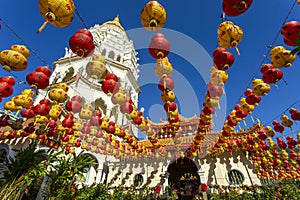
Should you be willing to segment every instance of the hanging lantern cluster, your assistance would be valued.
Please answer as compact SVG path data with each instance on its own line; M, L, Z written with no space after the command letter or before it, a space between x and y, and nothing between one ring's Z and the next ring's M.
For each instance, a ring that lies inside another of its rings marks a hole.
M230 21L223 21L219 26L217 31L218 35L218 43L220 47L227 48L235 48L239 56L239 53L237 46L241 41L243 36L243 32L241 28Z
M33 105L34 101L33 102L34 92L30 89L26 89L22 91L21 94L11 98L11 100L6 102L4 105L4 109L5 109L11 112L15 112L20 110L23 108L27 108Z
M130 91L126 91L124 88L120 87L118 81L119 79L115 74L111 73L107 74L105 80L102 84L102 88L103 92L107 94L107 95L112 97L111 98L112 103L117 104L120 106L120 111L121 113L126 115L126 117L134 123L141 131L146 131L144 132L151 133L152 131L150 125L147 119L145 119L141 112L140 112L134 104L130 96Z
M197 156L197 152L202 146L205 136L210 129L211 131L211 124L213 117L213 113L214 115L216 111L216 107L219 107L219 98L222 96L223 92L223 87L226 82L227 82L228 78L228 74L224 70L226 69L221 70L217 69L214 65L210 71L210 80L208 84L207 85L207 91L205 96L205 100L203 104L203 109L202 107L201 113L199 117L199 123L196 134L195 135L194 140L190 148L191 150L192 156Z
M293 54L292 55L290 50L286 50L285 47L281 46L277 46L271 49L270 54L272 61L272 65L277 68L290 67L291 67L293 63L296 58L296 55Z
M11 76L2 76L0 79L0 103L2 100L2 98L8 97L12 95L13 91L13 86L15 85L15 81L13 77Z
M44 89L48 87L49 85L49 79L51 75L51 73L50 69L46 66L40 66L36 68L35 72L31 72L27 74L26 79L27 83L31 86L30 87L36 90L39 89Z
M42 26L41 26L37 32L38 33L40 33L48 23L49 23L54 26L58 27L63 28L71 24L71 23L73 19L73 14L75 10L75 8L74 4L72 0L54 0L56 1L50 0L39 0L38 5L40 13L45 20L46 20Z
M79 29L69 40L69 44L71 51L80 57L86 57L92 55L95 49L95 45L93 39L93 37L90 31L85 29Z
M149 1L143 8L140 14L140 20L142 25L146 30L155 32L163 28L166 22L166 12L164 8L159 2L155 1Z
M92 58L92 60L88 62L87 66L86 64L86 72L88 76L94 79L104 79L106 76L108 72L106 66L106 62L104 57L100 55L95 55Z
M283 35L284 39L284 43L289 46L300 46L300 22L296 21L291 21L284 24L281 29L281 34Z
M242 14L247 10L249 9L252 4L253 0L222 0L222 5L223 11L226 15L231 16L238 16Z
M28 65L27 59L30 55L30 53L26 46L22 45L12 45L10 49L11 50L4 50L0 52L0 63L5 70L10 71L21 71L26 69Z
M158 89L162 92L161 97L162 102L164 103L164 107L168 120L169 124L168 131L165 131L171 133L173 137L175 136L176 132L178 132L180 126L179 123L179 118L178 107L176 103L174 102L176 98L176 96L173 90L174 88L174 82L170 73L170 76L161 76L158 85Z

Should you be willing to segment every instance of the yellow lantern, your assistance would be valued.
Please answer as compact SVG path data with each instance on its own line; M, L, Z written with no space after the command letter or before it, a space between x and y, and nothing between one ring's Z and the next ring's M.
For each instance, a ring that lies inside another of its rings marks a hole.
M49 112L49 116L52 117L50 118L55 120L58 119L60 117L62 109L60 105L56 104L54 106L53 104Z
M172 65L169 61L167 57L161 59L157 59L156 64L156 66L154 70L155 74L160 78L164 77L168 77L172 75L173 69Z
M251 84L252 84L253 88L253 91L255 95L262 96L267 95L270 91L271 88L269 84L265 83L262 79L254 79Z
M48 94L48 95L50 99L59 103L63 103L68 97L67 92L65 90L58 88L57 88L50 90L50 92Z
M49 91L48 95L50 99L59 103L61 103L65 102L68 97L67 90L68 92L68 85L64 83L60 83L56 84L55 88L50 90L50 93Z
M105 59L103 56L99 56L93 56L92 60L89 62L88 63L86 67L86 71L89 77L93 78L94 79L104 79L107 73L107 71Z
M28 65L27 59L30 55L29 51L25 46L21 45L12 45L10 49L11 50L4 50L0 52L0 63L4 69L5 69L9 71L11 70L16 71L21 71L26 69Z
M93 107L91 104L85 104L81 110L79 114L79 117L82 119L90 119L92 117L93 113L92 111Z
M174 101L176 97L175 93L172 91L165 91L167 92L163 92L161 95L161 100L165 103L174 102Z
M37 33L40 33L47 24L48 23L52 24L54 26L62 28L67 26L71 24L73 18L73 14L75 9L74 4L72 0L39 0L38 6L41 14L46 21L44 23L39 29Z
M283 126L290 127L293 125L293 121L290 119L289 118L287 115L283 115L279 118L283 121L281 123Z
M161 29L165 25L166 21L166 12L164 8L159 2L155 1L149 1L142 10L140 16L140 20L142 24L142 25L146 30L155 32Z
M112 99L111 99L114 104L118 104L121 105L125 103L126 101L126 92L124 88L120 87L120 88L114 95L113 93Z
M34 94L33 90L29 89L24 89L26 90L23 90L21 94L16 96L16 97L13 98L14 103L19 106L21 106L25 108L28 108L33 105L34 101L33 100Z
M237 46L240 42L241 41L243 36L243 32L241 28L230 21L225 21L220 24L217 31L218 35L218 43L221 47L226 48L236 48L238 55L240 55L239 50L238 52Z
M283 67L290 67L296 58L296 55L291 54L291 52L290 50L286 50L285 47L281 46L276 46L270 51L270 55L272 59L272 65L274 65L274 67L282 68Z
M5 103L4 105L4 109L8 110L9 111L14 112L22 109L22 106L19 106L15 104L13 100L15 98L12 98L12 100Z

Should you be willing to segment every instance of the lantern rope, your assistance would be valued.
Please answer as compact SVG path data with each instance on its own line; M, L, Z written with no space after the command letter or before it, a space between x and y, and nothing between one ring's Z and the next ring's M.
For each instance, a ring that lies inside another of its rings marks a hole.
M282 112L281 113L277 115L269 121L265 124L271 124L273 120L277 119L278 118L283 114L285 113L296 104L300 102L300 100L298 100L293 103L287 108Z
M46 65L46 66L50 66L40 55L36 53L36 51L31 48L16 32L1 18L0 17L0 21L7 27L9 31L23 43L37 58L41 60L40 61Z
M87 25L79 13L76 7L75 8L75 15L78 19L83 25L86 29L88 29Z
M260 68L264 63L266 61L271 50L274 46L277 40L280 35L281 31L281 27L286 23L294 8L297 3L297 0L295 0L290 9L283 22L280 27L280 28L272 42L270 46L269 44L268 48L267 46L268 50L266 52L263 57L264 57L258 69L255 73L251 78L250 82L247 84L246 88L248 88L251 84L252 80L256 77L258 73ZM243 97L243 94L241 94L239 98L237 99L239 99L236 104L238 104L239 100ZM283 79L284 83L287 84L287 81ZM235 108L233 107L231 110L232 110Z

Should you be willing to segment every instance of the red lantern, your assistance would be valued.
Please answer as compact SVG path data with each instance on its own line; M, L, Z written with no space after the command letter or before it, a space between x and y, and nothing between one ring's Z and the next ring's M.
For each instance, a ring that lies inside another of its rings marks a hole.
M261 97L257 95L254 94L254 93L251 89L247 89L244 93L246 97L246 99L245 97L247 103L250 105L256 105L256 107L261 100Z
M13 89L11 85L6 82L0 82L0 96L3 97L7 97L11 95L12 95L13 91Z
M207 184L203 183L201 183L201 190L203 191L207 191L208 189L208 188Z
M78 101L68 101L65 106L68 111L72 111L73 113L77 113L81 111L82 107L82 103L81 103Z
M155 189L154 187L156 193L160 193L161 189L161 188L158 184L156 187L155 185Z
M132 103L127 102L125 103L120 106L120 110L123 114L126 113L128 114L132 112L133 111L133 107Z
M69 45L72 51L73 52L79 56L81 57L85 57L89 56L94 52L95 46L94 42L93 41L93 37L89 30L79 29L69 40Z
M49 68L50 67L44 66L40 66L36 68L36 72L41 72L45 74L46 76L50 77L52 73L51 72Z
M289 111L290 115L291 113L291 118L294 120L300 120L300 113L297 109L293 108L292 107Z
M22 113L20 113L22 117L27 118L31 118L35 116L35 113L33 109L32 108L32 107L25 109L20 112Z
M108 95L110 96L114 93L115 93L119 90L119 86L118 82L117 82L113 79L108 79L110 80L106 80L103 82L101 87L103 92Z
M284 127L280 124L281 123L275 120L273 120L272 125L274 126L274 130L277 132L283 133L282 132L284 131Z
M213 60L216 67L220 70L226 70L230 68L234 62L235 59L232 53L226 50L228 49L225 48L217 48L213 53Z
M0 82L7 82L9 85L14 86L15 85L15 81L13 77L11 76L4 76L0 78Z
M215 98L213 97L218 97L222 96L223 92L223 88L224 87L220 86L213 85L210 81L207 85L208 93L210 97Z
M37 105L34 107L34 112L37 114L44 116L48 115L48 114L50 110L50 106L44 103L39 102L41 103Z
M282 139L278 137L277 139L277 143L278 147L283 148L281 149L285 149L287 145L286 144L283 140L284 139Z
M44 89L48 87L49 85L49 77L45 74L42 72L29 72L26 77L26 81L27 81L31 88L38 89Z
M273 65L269 64L265 64L261 66L260 72L261 72L263 76L262 75L262 80L266 83L275 83L282 79L283 75L283 72L279 69L275 69Z
M169 54L170 50L170 45L168 41L165 37L165 35L160 33L156 33L152 38L148 49L151 56L156 59L161 59L165 57Z
M223 10L226 15L231 16L236 16L240 15L246 11L251 5L253 1L254 0L223 0L222 3Z
M284 43L290 46L296 46L300 45L300 22L296 21L291 21L286 23L285 23L281 29L281 33L284 37Z
M166 90L172 90L174 87L174 82L171 77L162 77L159 82L158 85L159 90L163 91L162 92Z
M211 108L204 106L202 110L202 112L205 116L206 115L214 114L216 110L214 109L216 108Z

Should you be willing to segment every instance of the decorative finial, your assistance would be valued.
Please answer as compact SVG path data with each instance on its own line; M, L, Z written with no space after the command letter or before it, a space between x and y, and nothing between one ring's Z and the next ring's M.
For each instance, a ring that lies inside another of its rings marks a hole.
M114 19L113 21L117 23L120 23L119 19L119 15L117 15Z

